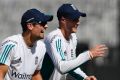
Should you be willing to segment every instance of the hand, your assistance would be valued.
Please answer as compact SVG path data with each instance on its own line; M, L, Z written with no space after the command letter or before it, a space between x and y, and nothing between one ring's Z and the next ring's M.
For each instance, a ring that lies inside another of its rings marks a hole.
M102 57L106 55L104 54L108 51L108 47L106 45L100 44L102 45L97 45L97 46L91 49L90 50L90 54L92 58L98 57Z
M88 76L88 77L83 80L97 80L95 76Z

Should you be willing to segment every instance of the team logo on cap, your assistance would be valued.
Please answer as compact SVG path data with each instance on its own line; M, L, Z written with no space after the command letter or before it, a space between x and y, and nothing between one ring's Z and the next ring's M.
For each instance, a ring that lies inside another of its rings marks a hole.
M28 22L34 19L35 18L31 18L26 21L27 22Z
M72 3L71 7L75 10L77 10L77 9Z

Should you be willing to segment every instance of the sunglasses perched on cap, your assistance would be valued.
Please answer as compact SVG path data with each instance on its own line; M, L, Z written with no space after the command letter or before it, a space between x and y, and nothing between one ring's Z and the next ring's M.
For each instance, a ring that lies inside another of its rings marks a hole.
M79 22L80 19L79 18L75 19L71 19L67 17L65 19L69 21L75 22Z
M38 25L38 24L44 27L47 23L48 22L39 22L41 23L36 22L32 22L33 25Z

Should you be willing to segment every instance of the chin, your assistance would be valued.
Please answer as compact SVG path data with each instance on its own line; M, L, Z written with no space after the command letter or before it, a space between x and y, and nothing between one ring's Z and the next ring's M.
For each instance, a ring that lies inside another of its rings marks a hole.
M74 31L72 31L72 33L76 33L78 31L76 30Z
M72 30L72 33L76 33L77 31L76 27L75 29Z
M37 40L44 39L44 38L45 37L41 36L37 38Z
M42 34L38 37L41 39L45 38L44 37L44 34Z
M39 39L44 39L44 37L40 37Z

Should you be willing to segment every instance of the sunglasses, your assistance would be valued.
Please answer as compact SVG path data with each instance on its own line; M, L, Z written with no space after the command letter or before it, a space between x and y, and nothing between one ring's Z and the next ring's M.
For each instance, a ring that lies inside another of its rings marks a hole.
M33 25L39 25L37 24L44 26L48 23L47 22L43 22L39 23L35 22L32 22Z

